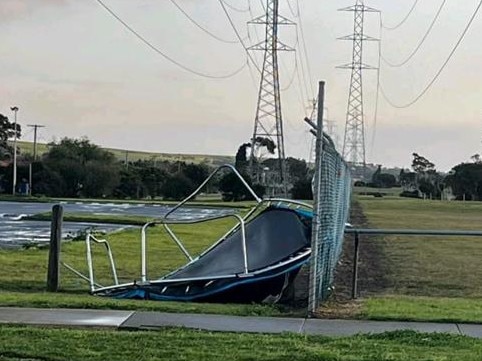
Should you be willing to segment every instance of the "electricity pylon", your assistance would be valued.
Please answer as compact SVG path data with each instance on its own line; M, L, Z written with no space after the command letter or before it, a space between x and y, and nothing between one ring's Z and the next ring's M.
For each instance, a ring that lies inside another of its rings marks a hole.
M249 24L265 25L265 39L259 43L249 48L249 50L264 51L264 56L255 119L253 136L251 142L250 172L253 180L263 183L267 179L264 175L264 170L261 164L261 154L260 139L269 139L276 145L277 169L270 173L276 177L270 177L269 184L264 185L281 187L282 193L286 193L288 181L286 168L283 127L281 104L278 59L278 51L293 51L295 50L279 41L278 34L279 25L294 25L296 24L279 14L279 0L266 0L266 13L252 20Z
M363 0L356 0L355 5L345 8L339 10L354 12L354 33L339 39L344 40L348 40L353 42L352 62L339 67L340 68L351 70L351 78L345 130L343 148L343 157L354 165L361 165L366 166L365 133L363 91L363 86L362 75L363 71L368 69L373 70L377 68L363 63L363 43L366 41L375 41L379 40L364 34L364 21L365 13L379 12L378 10L365 6Z

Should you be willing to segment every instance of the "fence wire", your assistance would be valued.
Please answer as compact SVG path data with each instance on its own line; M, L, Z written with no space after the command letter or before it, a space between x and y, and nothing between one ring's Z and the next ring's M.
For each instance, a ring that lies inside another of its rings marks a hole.
M334 272L341 255L344 236L345 225L348 219L352 185L352 179L348 165L337 151L332 140L325 134L322 140L318 138L316 168L314 182L314 211L312 241L312 254L310 276L309 305L309 312L314 313L321 303L329 296L334 279Z

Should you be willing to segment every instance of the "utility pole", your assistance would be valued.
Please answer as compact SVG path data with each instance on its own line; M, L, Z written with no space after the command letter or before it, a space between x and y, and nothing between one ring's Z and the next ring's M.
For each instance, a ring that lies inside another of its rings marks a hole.
M37 140L38 128L42 128L46 127L42 125L34 124L33 125L29 124L28 127L33 127L34 129L34 143L33 158L33 162L37 161ZM31 197L32 193L33 183L33 179L32 160L29 165L29 194Z
M339 10L342 11L354 12L354 33L350 35L340 38L340 40L348 40L353 42L352 62L339 67L340 68L351 70L351 79L346 119L346 123L343 147L343 158L354 165L362 165L365 170L366 166L365 133L362 73L364 70L375 70L376 68L363 63L363 43L366 41L375 41L379 40L364 34L364 21L365 13L375 13L379 12L378 10L365 6L363 0L356 0L355 5L345 8Z
M265 25L266 29L265 34L265 39L259 43L249 48L249 50L263 51L264 55L255 120L253 136L251 140L251 154L249 166L251 178L255 181L260 181L263 173L263 167L260 163L260 149L258 148L257 139L262 138L267 138L274 142L276 146L278 159L276 173L278 179L270 181L266 185L273 187L276 185L280 185L285 196L287 192L288 183L285 158L284 138L281 105L280 87L278 61L278 51L294 51L294 49L280 42L278 36L278 31L279 25L295 25L295 23L280 15L279 14L279 0L266 0L266 13L250 21L249 24Z
M34 150L33 156L33 160L36 161L37 159L37 141L38 129L41 128L45 128L45 126L36 124L29 124L28 127L34 128L34 147L33 152Z
M13 164L12 195L15 196L16 194L17 172L17 138L18 134L17 127L17 115L19 108L16 106L12 107L11 106L11 111L15 112L14 113L14 145Z

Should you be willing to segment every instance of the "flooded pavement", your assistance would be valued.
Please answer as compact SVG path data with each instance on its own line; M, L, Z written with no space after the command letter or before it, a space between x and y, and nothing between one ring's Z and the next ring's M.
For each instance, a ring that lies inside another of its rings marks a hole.
M48 242L50 235L50 222L25 220L25 217L40 213L49 212L56 203L0 202L0 248L12 248L31 243L37 243ZM142 216L156 218L161 217L173 208L169 206L144 204L85 203L78 202L74 203L61 203L64 208L64 213L84 213L94 215L111 215L116 216L127 215ZM64 222L63 233L64 239L73 236L93 226L98 231L110 232L127 228L123 225L99 224L76 222ZM182 208L172 215L177 219L185 219L233 213L231 209L211 208Z

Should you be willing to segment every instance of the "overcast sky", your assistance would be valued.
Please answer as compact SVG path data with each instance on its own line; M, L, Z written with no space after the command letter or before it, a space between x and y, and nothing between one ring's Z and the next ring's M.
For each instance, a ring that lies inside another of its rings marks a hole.
M147 47L129 33L93 0L0 0L0 112L11 117L10 106L19 105L19 121L22 125L36 123L48 126L41 133L41 142L57 138L86 136L102 146L159 152L218 154L234 154L240 144L249 140L253 129L258 83L246 69L231 79L215 80L200 78L173 65ZM479 37L482 31L481 13L447 68L425 97L408 109L394 109L381 97L375 138L372 142L376 71L364 73L365 87L368 161L389 166L409 166L412 152L418 152L431 160L443 171L481 152L482 128L482 50ZM216 75L228 74L247 62L242 45L222 43L208 36L190 23L169 0L103 0L121 17L156 46L181 63L198 71ZM340 7L352 5L352 1L330 0L299 0L313 86L320 80L326 80L328 117L336 122L341 139L344 127L350 72L335 67L351 60L351 43L335 39L352 31L352 14L335 11ZM403 104L412 100L434 76L457 40L479 0L447 1L439 20L418 54L405 67L394 69L382 65L381 82L387 95L395 103ZM419 2L413 14L403 26L396 30L383 32L383 54L389 61L400 62L413 50L426 30L443 0L426 0ZM308 100L313 94L303 94L296 77L292 86L282 93L286 149L289 156L309 158L311 139L302 120L308 112ZM236 38L217 0L177 0L196 20L218 36L229 41ZM374 0L366 3L383 11L383 22L390 27L403 19L414 2L406 0ZM289 85L295 63L294 53L282 53L280 59L282 88ZM231 14L241 34L246 36L249 13L231 10ZM378 14L368 14L366 21L367 34L380 37ZM376 65L378 51L376 43L366 43L365 62ZM293 45L297 42L294 27L282 29L281 35L285 43ZM286 0L281 0L281 14L300 22L290 11ZM248 0L224 0L242 10L247 9ZM259 0L251 0L253 12L257 15L262 13ZM257 36L251 25L250 37L253 44ZM32 134L25 133L25 139L32 140Z

